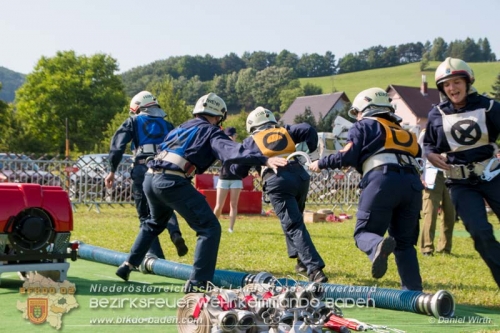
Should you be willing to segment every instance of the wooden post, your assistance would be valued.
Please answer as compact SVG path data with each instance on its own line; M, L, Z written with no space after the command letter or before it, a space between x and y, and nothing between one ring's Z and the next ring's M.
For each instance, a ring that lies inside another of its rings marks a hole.
M68 118L66 118L65 121L65 156L68 161L69 159L69 133L68 122Z

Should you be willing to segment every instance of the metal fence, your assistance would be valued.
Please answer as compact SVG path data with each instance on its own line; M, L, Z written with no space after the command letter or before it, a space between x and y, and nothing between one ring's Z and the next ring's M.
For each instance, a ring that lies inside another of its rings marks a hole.
M24 155L0 154L0 181L28 183L37 183L43 185L61 186L67 192L74 206L81 205L93 206L98 209L100 205L118 205L133 204L132 191L132 181L130 177L130 164L120 164L115 174L115 181L113 189L105 189L104 180L109 171L108 163L97 163L93 161L82 165L82 161L58 160L31 159ZM327 206L333 209L337 208L343 211L351 209L357 205L358 199L358 186L360 179L360 174L353 170L343 171L337 170L325 170L320 174L312 173L307 203L309 205ZM262 191L262 181L258 178L254 178L254 184L255 190ZM214 166L206 172L215 174L219 172L219 166Z

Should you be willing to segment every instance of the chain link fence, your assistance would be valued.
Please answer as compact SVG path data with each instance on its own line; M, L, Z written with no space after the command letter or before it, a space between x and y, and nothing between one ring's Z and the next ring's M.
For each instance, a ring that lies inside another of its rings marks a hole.
M116 205L134 204L132 193L132 181L130 177L131 159L127 156L122 162L115 173L115 180L113 189L105 189L104 180L109 171L109 164L105 158L99 158L94 155L85 160L74 161L70 160L34 158L25 155L0 153L0 182L35 183L43 185L60 186L67 191L73 205L86 205L90 207L94 206L98 209L101 204ZM321 173L312 173L307 203L309 205L315 205L343 211L351 210L357 206L359 193L358 186L361 176L354 170L350 169L342 171L338 169L334 170L325 170ZM254 184L255 190L262 191L262 182L260 178L254 178ZM219 173L219 166L215 165L209 169L206 173Z

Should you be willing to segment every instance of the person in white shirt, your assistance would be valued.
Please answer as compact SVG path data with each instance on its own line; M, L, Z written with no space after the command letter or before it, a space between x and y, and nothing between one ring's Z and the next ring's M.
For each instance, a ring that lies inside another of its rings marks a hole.
M230 164L224 164L221 168L219 177L217 181L217 189L216 204L214 208L214 213L219 220L221 214L228 194L230 195L230 210L229 215L230 223L228 231L229 233L233 233L234 226L238 212L238 204L241 191L243 188L243 182L241 177L232 173L230 170ZM236 140L237 134L235 127L229 127L223 130L225 134L234 141Z

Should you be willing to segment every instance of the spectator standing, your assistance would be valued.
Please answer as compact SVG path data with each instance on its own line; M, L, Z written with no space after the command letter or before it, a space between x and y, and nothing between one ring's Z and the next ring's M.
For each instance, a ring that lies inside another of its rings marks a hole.
M232 233L234 229L234 226L238 212L238 204L241 191L243 188L242 178L234 174L230 170L230 164L227 163L222 165L216 187L217 188L216 203L214 210L215 216L219 219L228 194L230 195L230 209L229 216L230 222L228 232ZM237 136L236 128L232 127L225 128L224 132L231 140L235 141Z
M451 254L453 232L456 219L455 212L445 181L443 170L436 168L425 158L425 162L422 177L423 184L425 188L423 194L423 218L422 229L420 239L420 251L425 256L432 256L436 249L436 253ZM436 226L440 208L441 210L441 218L437 248L434 247L434 242ZM425 132L424 128L419 137L419 144L423 150L423 139Z

